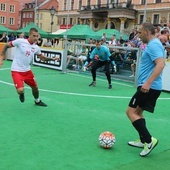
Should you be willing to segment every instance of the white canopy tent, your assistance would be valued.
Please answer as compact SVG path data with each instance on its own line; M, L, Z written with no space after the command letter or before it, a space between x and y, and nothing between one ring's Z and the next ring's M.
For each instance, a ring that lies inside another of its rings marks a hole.
M55 35L63 33L67 31L66 29L61 29L57 30L58 31L51 33Z

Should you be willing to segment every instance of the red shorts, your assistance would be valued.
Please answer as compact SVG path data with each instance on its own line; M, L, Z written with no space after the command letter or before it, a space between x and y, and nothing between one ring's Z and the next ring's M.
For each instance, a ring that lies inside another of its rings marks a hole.
M32 87L36 87L37 85L36 81L34 77L34 75L31 70L29 71L23 72L11 71L12 76L14 84L16 88L16 89L24 87L24 82L28 85Z

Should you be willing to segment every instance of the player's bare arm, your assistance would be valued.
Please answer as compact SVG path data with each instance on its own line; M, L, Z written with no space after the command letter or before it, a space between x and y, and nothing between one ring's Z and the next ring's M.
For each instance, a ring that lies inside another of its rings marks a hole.
M12 47L11 43L6 43L4 46L0 55L0 66L4 65L3 64L3 60L5 59L5 56L7 49Z
M55 61L55 60L59 61L61 59L57 57L52 58L46 57L41 54L37 56L43 61Z

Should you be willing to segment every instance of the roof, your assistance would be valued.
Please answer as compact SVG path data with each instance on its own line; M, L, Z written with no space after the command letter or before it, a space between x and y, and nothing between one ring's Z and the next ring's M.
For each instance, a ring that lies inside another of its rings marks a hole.
M56 11L58 8L58 1L56 0L50 0L50 1L46 3L40 7L39 6L39 10L44 10L42 9L49 10L50 10L52 6L55 8Z
M36 1L34 0L18 0L20 5L20 10L22 10L23 9L25 4L31 4L29 3L33 4L36 3ZM44 2L46 1L44 0L37 0L37 7L38 6ZM49 1L50 0L48 0L48 1Z

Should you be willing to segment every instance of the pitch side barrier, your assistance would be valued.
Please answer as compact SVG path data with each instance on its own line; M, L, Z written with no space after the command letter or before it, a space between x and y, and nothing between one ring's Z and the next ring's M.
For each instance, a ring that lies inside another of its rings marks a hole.
M162 76L163 82L163 89L162 87L163 91L165 91L170 92L170 75L169 77L170 69L170 56L168 57L167 58L167 53L165 50L165 65ZM64 58L65 58L65 62L63 62L63 69L62 71L66 73L66 65L67 53L68 49L70 49L74 52L75 52L77 47L80 46L85 46L89 47L92 46L96 46L92 44L78 43L67 42L65 46L64 53L63 59ZM136 68L136 70L138 70L141 58L142 52L142 50L140 48L126 47L107 45L106 45L108 48L117 50L122 49L124 50L125 54L125 55L129 52L127 51L135 50L137 51ZM135 88L137 85L137 83L138 71L135 72L134 83Z
M35 55L32 63L33 65L45 67L58 70L62 70L62 65L63 59L62 61L63 55L63 50L59 50L51 49L52 48L48 49L41 48L41 51L44 56L51 58L55 58L55 57L59 58L58 62L57 60L53 61L43 61L39 59L37 55Z
M57 61L42 61L35 55L33 60L32 63L33 65L40 66L53 69L59 70L63 72L63 73L67 73L66 63L67 59L67 55L68 49L70 49L74 52L73 53L77 50L78 46L85 46L89 47L94 46L96 45L91 44L71 42L65 42L65 48L62 50L55 49L53 48L43 48L42 46L41 50L44 55L51 58L56 57L57 57L61 60ZM165 60L165 67L163 71L163 90L169 92L170 92L170 78L169 74L170 70L170 60L169 58ZM126 52L132 50L136 50L137 52L136 69L137 71L138 70L141 58L141 53L142 53L141 49L137 48L126 47L114 46L109 45L108 47L111 48L116 49L114 50L122 49ZM6 57L7 60L13 60L15 48L11 48L7 50ZM137 81L138 73L136 70L136 73L134 79L134 86L137 86ZM1 51L5 43L0 43L1 49ZM166 52L165 55L166 57Z
M56 57L60 59L59 61L55 60L56 61L41 61L40 58L36 57L38 56L36 55L35 54L33 60L31 64L38 66L40 66L44 67L58 70L62 71L62 70L63 54L64 50L59 50L51 48L41 48L41 51L43 55L47 57L52 58ZM9 60L13 60L14 56L14 53L15 47L13 48L11 48L7 50L6 59Z

